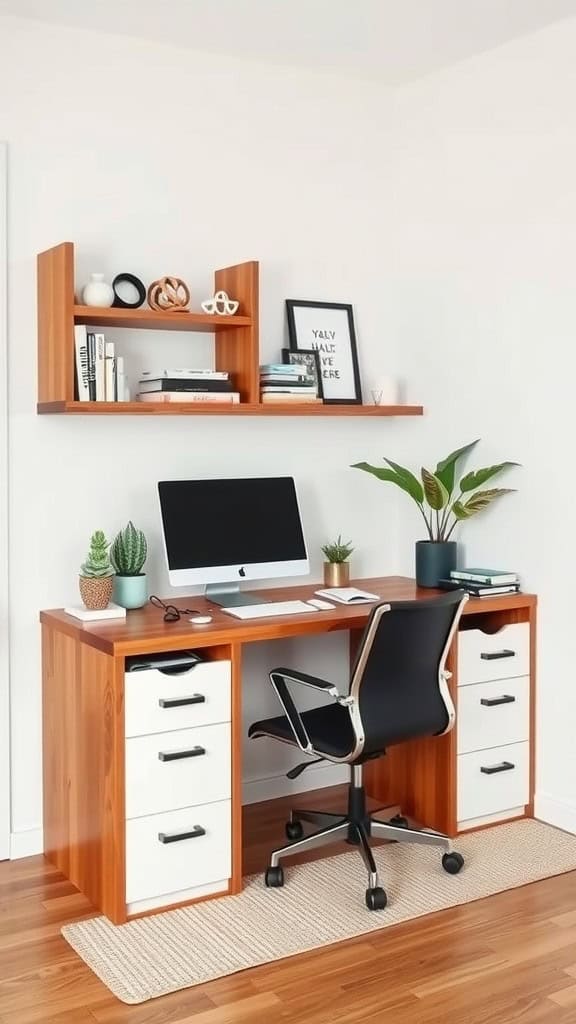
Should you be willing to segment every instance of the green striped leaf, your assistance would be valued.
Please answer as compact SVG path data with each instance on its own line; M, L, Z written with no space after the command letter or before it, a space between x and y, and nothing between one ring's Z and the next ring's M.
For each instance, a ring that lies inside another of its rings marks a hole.
M459 459L473 448L478 443L479 439L476 440L454 451L444 459L439 462L435 471L435 475L445 487L449 494L453 493L456 464Z
M428 470L423 467L421 473L426 500L431 508L435 510L440 510L444 508L448 502L449 498L448 490L439 478Z
M495 476L508 468L514 467L519 465L517 462L506 461L499 464L497 464L471 472L465 475L460 482L460 488L462 492L468 492L482 485Z

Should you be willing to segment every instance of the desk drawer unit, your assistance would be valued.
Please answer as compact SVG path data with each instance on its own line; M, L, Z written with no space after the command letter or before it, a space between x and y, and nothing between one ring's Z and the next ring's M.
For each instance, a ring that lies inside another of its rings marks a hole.
M211 891L226 891L231 871L231 802L226 800L129 820L126 827L126 897L129 914L147 908L141 904L149 900L149 907L160 897L157 905L169 904Z
M479 629L463 630L459 633L458 650L458 684L462 686L492 680L524 676L529 674L530 664L529 623L509 623L494 633L486 633Z
M495 815L507 816L505 812L518 813L518 808L523 808L529 801L529 742L522 742L458 755L458 820L460 828L472 827L467 822Z
M230 721L231 666L229 661L199 662L186 672L171 676L157 669L125 673L125 720L126 736L130 737L190 728L198 726Z
M130 738L126 739L126 817L131 818L184 807L200 802L205 803L231 798L231 739L229 722L166 733Z
M458 745L458 754L529 740L529 720L530 686L529 676L479 683L460 688L458 695L457 735Z

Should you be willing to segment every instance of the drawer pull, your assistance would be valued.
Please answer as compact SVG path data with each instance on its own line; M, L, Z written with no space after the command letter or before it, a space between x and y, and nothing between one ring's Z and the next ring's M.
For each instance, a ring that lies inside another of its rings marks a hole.
M194 694L188 697L166 698L160 698L158 702L160 707L164 709L167 709L205 703L206 699L204 695L200 694Z
M206 749L201 746L196 746L190 749L184 749L158 753L158 757L160 761L167 762L190 758L202 756L206 754Z
M481 773L488 775L490 775L512 770L516 767L512 762L504 761L499 764L494 765L490 766L484 766L480 768Z
M490 652L482 652L480 656L482 660L490 661L495 660L499 660L509 658L516 656L516 652L512 650L508 649L504 649L500 651Z
M196 825L190 831L174 833L158 833L158 839L161 843L165 844L177 842L204 836L206 835L206 830L200 826Z
M516 697L512 695L501 695L503 696L492 698L481 698L480 703L486 707L493 707L506 704L510 704L516 702Z

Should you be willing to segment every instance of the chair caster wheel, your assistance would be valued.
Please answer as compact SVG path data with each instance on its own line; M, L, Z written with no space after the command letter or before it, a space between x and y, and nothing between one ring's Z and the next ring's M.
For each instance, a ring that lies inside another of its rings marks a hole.
M301 822L297 820L287 821L285 828L285 833L288 840L293 841L300 840L303 836L303 827Z
M387 904L387 896L385 890L380 887L375 887L366 889L366 905L369 910L384 910Z
M265 877L265 885L272 888L283 887L284 883L284 875L282 866L272 867L273 866L266 868Z
M445 871L454 875L458 874L464 865L464 858L459 852L452 852L450 853L445 853L442 858L442 865Z
M405 828L409 827L409 822L407 818L401 814L397 814L389 820L389 824L393 825L393 826Z

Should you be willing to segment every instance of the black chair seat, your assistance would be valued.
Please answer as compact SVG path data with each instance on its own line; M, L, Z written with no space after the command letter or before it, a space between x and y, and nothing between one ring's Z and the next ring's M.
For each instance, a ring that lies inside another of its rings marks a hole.
M333 704L301 712L301 717L314 749L319 752L328 754L334 757L346 757L355 747L356 743L349 712L346 708L338 704ZM291 725L287 717L283 715L254 723L250 726L248 734L251 737L264 734L297 745Z

